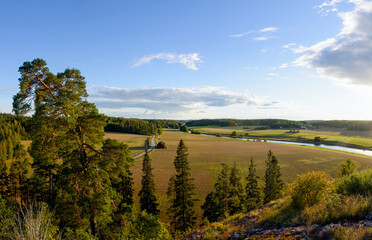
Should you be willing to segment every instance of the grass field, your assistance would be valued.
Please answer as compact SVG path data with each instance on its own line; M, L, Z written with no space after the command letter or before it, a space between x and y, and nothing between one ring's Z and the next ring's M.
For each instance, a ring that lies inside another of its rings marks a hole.
M153 172L155 177L155 181L158 197L160 201L162 213L162 219L167 220L164 214L166 207L166 193L169 178L174 172L173 160L176 154L176 149L180 139L183 139L189 150L189 158L192 176L195 180L197 195L200 200L197 204L196 208L199 218L202 213L200 208L207 193L213 190L213 183L221 169L221 163L226 163L232 165L235 161L244 176L247 176L249 160L252 156L257 166L258 175L263 176L265 169L265 162L268 150L272 150L274 154L278 157L281 168L283 179L286 183L290 182L299 174L309 171L326 171L334 177L339 173L339 165L348 158L355 160L364 168L372 167L372 158L352 155L346 153L279 144L258 142L250 142L184 133L176 130L164 130L159 139L166 143L168 149L157 149L151 153ZM140 188L142 160L138 159L132 169L135 182L135 192L136 198Z
M126 143L131 151L131 155L134 156L144 151L145 147L146 140L150 138L151 137L146 135L130 134L118 133L108 132L110 133L105 133L105 138L109 138L118 140L123 142Z
M272 138L274 139L289 140L293 140L300 137L301 138L312 140L317 136L318 136L327 141L337 142L349 144L353 144L368 148L372 146L372 131L352 131L344 129L334 128L326 128L311 130L302 130L298 133L289 133L288 130L281 129L279 130L270 129L266 130L254 130L254 127L250 126L252 129L243 129L244 126L232 126L228 127L193 127L199 130L203 133L211 133L215 134L220 133L223 135L230 135L234 131L241 135L250 134L246 137Z

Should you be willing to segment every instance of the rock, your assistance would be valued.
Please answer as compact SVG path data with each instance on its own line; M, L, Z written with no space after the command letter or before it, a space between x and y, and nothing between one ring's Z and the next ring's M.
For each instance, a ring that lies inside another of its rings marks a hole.
M231 235L230 239L233 240L239 239L241 234L240 232L235 232Z

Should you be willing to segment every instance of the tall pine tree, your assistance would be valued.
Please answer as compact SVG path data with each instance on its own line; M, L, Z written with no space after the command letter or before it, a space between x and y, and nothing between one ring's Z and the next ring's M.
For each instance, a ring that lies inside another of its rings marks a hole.
M159 214L158 205L157 200L155 194L155 186L153 173L152 172L151 161L146 148L146 152L144 156L143 163L143 169L142 167L143 174L141 183L142 187L138 195L139 195L140 199L140 207L142 211L145 211L150 214L157 215Z
M255 208L260 202L261 197L260 190L258 184L258 176L257 176L253 158L251 158L248 172L248 176L246 178L246 209L249 211Z
M195 187L192 179L190 175L190 170L189 163L187 158L188 154L186 145L184 144L183 140L180 140L177 150L177 154L175 158L174 163L176 173L173 178L171 176L168 194L171 200L172 200L171 205L168 210L171 219L171 223L176 233L183 233L193 227L196 222L195 212L194 207L196 199L195 198Z
M239 170L236 166L235 162L232 168L231 168L229 180L229 185L228 202L229 214L232 215L239 212L242 212L244 208L244 191L242 183L241 175Z
M280 177L281 177L280 167L277 159L273 154L271 150L268 153L268 158L266 162L266 170L264 179L265 183L264 190L264 202L265 204L280 197L280 193L283 188L283 183Z

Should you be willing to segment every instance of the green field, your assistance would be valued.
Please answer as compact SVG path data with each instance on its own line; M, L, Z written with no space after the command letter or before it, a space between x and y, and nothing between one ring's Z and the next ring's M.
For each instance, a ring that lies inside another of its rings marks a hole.
M231 126L229 127L194 127L192 128L197 129L203 133L217 134L219 133L223 135L231 135L232 131L236 131L238 135L243 135L243 137L247 137L262 138L282 140L296 141L296 139L301 138L308 140L313 140L317 135L326 141L331 142L337 142L341 145L348 144L359 145L357 146L368 148L372 148L372 131L353 131L344 129L334 128L326 128L311 130L299 130L299 133L289 133L289 130L284 129L274 130L276 129L258 130L254 130L254 126L248 126L251 129L242 129L247 126Z
M146 142L150 137L151 136L134 134L120 133L106 132L105 135L105 139L108 138L115 139L123 142L126 143L131 151L131 155L134 156L144 151Z
M226 163L232 165L235 161L244 176L247 175L249 160L252 156L257 164L258 175L263 176L265 169L265 162L268 150L272 150L274 154L278 157L281 168L283 179L286 183L290 182L299 174L309 171L326 171L334 177L336 177L339 171L339 165L348 158L355 160L364 168L372 167L372 158L347 154L347 153L280 144L259 142L250 142L184 133L176 130L164 130L159 139L166 143L168 149L158 149L150 153L152 161L153 170L158 197L160 201L162 213L162 219L167 220L164 214L166 207L166 193L169 178L174 172L173 160L176 154L176 149L180 139L183 139L189 150L189 158L192 176L195 180L197 195L200 200L197 204L197 212L200 218L202 212L200 208L207 193L213 190L213 183L221 169L221 163ZM135 195L137 195L140 187L142 162L140 158L132 168L135 184Z

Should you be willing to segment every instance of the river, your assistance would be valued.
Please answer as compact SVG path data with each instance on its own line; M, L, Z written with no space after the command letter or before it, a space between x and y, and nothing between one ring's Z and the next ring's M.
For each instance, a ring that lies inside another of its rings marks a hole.
M327 149L338 150L346 152L359 154L368 156L372 156L372 151L370 150L365 150L347 147L338 146L321 144L317 145L310 143L291 142L289 141L270 140L266 140L266 142L275 143L279 143L295 145L302 146L309 146L319 148ZM263 140L241 138L223 137L221 138L225 138L236 139L246 141L260 141L262 142ZM208 134L202 134L200 135L217 137L216 135Z

